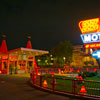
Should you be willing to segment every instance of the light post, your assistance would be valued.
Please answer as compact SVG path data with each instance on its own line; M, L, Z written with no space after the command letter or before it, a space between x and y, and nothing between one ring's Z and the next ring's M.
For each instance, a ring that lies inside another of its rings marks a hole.
M64 61L64 65L65 63L65 61L66 57L63 57Z

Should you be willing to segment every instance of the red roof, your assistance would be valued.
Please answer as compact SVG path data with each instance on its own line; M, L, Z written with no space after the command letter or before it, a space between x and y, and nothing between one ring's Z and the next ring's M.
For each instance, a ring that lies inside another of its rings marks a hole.
M31 41L29 39L26 46L26 48L32 49Z
M5 39L4 41L3 39L1 45L0 49L0 53L6 53L8 51L6 43Z

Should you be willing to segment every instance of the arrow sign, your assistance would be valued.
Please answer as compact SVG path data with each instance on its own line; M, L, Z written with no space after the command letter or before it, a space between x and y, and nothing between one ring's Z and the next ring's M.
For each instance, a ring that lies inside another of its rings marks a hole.
M92 53L92 57L96 59L100 59L100 50L97 50Z

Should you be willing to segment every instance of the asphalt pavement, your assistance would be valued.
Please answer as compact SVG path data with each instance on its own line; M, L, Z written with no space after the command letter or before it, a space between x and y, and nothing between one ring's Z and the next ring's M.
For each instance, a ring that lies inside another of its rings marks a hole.
M50 94L50 93L39 90L33 87L29 84L29 77L25 76L8 75L7 75L0 75L0 100L81 100L79 99L74 99L67 97L54 94Z

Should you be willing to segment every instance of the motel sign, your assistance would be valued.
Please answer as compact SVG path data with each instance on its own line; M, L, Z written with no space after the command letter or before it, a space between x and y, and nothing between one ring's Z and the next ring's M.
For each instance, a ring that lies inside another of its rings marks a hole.
M80 35L83 42L83 43L87 43L100 42L100 32L98 32L96 33L84 34L82 34Z

